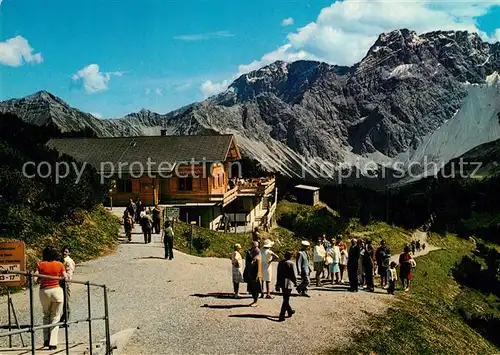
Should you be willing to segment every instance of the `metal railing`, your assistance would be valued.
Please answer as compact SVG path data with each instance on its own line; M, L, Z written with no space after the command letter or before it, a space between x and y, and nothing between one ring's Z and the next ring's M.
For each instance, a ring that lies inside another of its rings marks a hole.
M67 280L62 277L55 277L47 275L37 274L32 272L16 271L12 271L4 270L0 274L12 274L23 275L28 278L29 299L30 311L30 324L18 327L28 329L21 329L5 332L0 332L0 338L9 336L9 340L14 335L25 333L30 333L31 337L31 353L34 355L36 350L35 337L35 331L58 326L63 326L65 330L65 342L66 354L69 355L69 348L68 325L83 322L88 322L89 344L89 354L93 355L92 330L92 321L104 320L105 326L106 355L111 355L112 351L109 324L109 316L107 290L106 285L93 283L86 281ZM34 278L63 281L64 300L64 307L63 312L65 321L56 323L39 325L35 325L34 318ZM66 283L70 283L86 285L87 293L87 318L72 321L68 321L68 308ZM92 317L91 302L91 297L90 293L91 287L98 287L103 289L104 305L104 316L100 317Z

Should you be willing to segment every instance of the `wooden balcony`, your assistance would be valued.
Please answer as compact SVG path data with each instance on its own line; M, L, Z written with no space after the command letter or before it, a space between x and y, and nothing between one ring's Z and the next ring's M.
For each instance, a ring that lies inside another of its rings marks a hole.
M273 176L272 178L260 179L250 179L245 181L237 182L236 187L237 185L238 191L238 195L245 196L264 196L268 195L272 193L275 187L275 179Z
M223 194L180 193L169 196L162 196L161 203L176 204L180 205L185 204L220 204L224 207L228 205L240 196L268 196L275 190L275 178L269 179L254 179L250 181L245 181L229 190Z

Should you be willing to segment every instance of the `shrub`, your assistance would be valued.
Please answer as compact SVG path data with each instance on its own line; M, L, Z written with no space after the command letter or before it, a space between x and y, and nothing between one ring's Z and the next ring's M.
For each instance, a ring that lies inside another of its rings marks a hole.
M336 212L330 209L325 205L321 204L316 206L303 205L286 201L281 201L278 206L277 211L277 220L280 225L290 230L298 236L308 238L315 238L319 237L324 233L330 236L340 234L346 227L346 225Z

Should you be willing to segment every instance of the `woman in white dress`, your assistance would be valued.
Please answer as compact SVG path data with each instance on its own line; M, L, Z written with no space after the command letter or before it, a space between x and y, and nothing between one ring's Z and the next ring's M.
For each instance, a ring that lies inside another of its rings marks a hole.
M234 292L234 298L239 298L239 284L244 282L243 279L243 262L241 254L242 247L239 243L235 244L231 259L232 263L232 276Z
M273 258L279 258L270 248L275 244L271 240L267 239L263 242L263 247L261 255L262 267L262 274L263 278L262 291L261 298L264 298L264 282L266 286L266 299L272 299L271 292L272 270L272 262Z
M339 284L340 282L340 269L339 265L341 256L340 251L340 249L338 243L335 243L331 249L330 254L331 252L332 262L330 265L330 272L332 284Z

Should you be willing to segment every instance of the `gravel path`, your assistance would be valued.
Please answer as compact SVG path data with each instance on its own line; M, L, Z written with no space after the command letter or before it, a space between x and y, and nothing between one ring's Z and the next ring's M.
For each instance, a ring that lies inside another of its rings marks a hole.
M384 312L391 297L384 290L378 289L374 294L362 291L355 293L345 292L345 287L327 285L321 288L311 287L311 298L293 297L290 304L298 312L291 318L282 323L276 322L282 298L278 296L273 300L261 299L257 308L247 307L251 298L237 300L226 297L232 292L231 268L229 259L199 258L177 252L173 261L163 259L163 246L158 235L153 235L153 243L149 245L141 244L142 235L134 233L132 243L120 245L116 254L77 265L74 279L105 283L110 289L109 297L111 326L111 334L127 328L139 327L125 351L127 355L146 354L253 354L262 353L266 344L268 354L305 354L316 353L332 346L340 346L348 341L352 332L364 326L371 315ZM74 285L72 293L72 319L86 318L85 286ZM27 292L21 292L12 297L22 324L28 322ZM70 326L70 341L87 341L87 323ZM93 316L97 316L98 310L103 310L102 291L95 289L92 293ZM93 326L93 340L102 339L104 335L104 328L101 322ZM37 290L35 294L36 322L42 322ZM6 324L6 312L1 312L1 322ZM64 330L60 330L60 343L64 342ZM41 333L37 333L37 342L41 342ZM247 291L244 283L241 291ZM4 299L0 307L6 307ZM432 250L428 245L425 252Z

